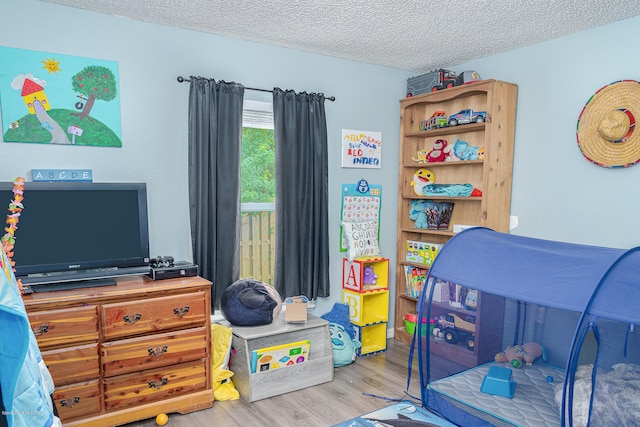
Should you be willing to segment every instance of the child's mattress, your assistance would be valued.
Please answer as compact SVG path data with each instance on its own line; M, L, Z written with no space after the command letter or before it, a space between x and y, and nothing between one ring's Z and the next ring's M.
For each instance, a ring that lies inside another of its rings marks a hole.
M494 365L511 367L507 364L490 363L432 382L426 388L437 393L455 406L494 425L503 426L539 427L546 426L552 426L556 427L560 425L560 412L554 401L554 385L564 380L564 370L542 364L536 364L518 369L512 368L513 378L516 382L514 397L510 398L484 393L480 391L481 386L490 366Z

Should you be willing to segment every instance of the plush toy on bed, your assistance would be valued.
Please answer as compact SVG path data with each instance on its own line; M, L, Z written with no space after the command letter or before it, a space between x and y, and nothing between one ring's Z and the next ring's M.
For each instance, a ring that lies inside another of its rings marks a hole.
M511 367L518 368L522 367L524 361L527 365L532 365L537 358L542 357L545 362L547 359L546 349L538 343L534 342L528 342L524 344L513 346L507 346L506 351L496 354L495 361L501 363L503 362L510 363Z
M355 338L355 333L354 328L350 321L349 306L345 303L335 303L331 311L320 316L329 322L329 328L332 346L333 360L334 367L339 367L348 365L352 363L356 360L356 350L361 347L361 342Z

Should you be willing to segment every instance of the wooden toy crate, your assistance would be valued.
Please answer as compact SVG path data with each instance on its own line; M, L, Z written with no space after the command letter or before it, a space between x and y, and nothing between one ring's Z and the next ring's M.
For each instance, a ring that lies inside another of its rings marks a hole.
M368 292L388 289L389 275L389 258L384 258L377 257L373 258L358 258L351 261L347 259L343 259L343 266L342 285L343 289L358 292ZM371 266L376 277L374 284L364 284L364 272L366 266Z

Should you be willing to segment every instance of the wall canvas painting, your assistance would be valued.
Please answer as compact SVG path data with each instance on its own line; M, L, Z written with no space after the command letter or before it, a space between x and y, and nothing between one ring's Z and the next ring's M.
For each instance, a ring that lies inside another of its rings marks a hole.
M122 147L118 67L117 62L51 53L4 47L0 46L0 105L4 142Z
M382 132L377 132L356 130L342 129L342 167L349 168L372 168L376 169L381 167Z

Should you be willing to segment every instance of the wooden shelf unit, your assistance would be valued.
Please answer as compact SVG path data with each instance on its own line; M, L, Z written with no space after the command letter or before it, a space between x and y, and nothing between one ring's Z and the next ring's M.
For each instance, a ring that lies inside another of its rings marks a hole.
M214 404L211 374L211 340L210 319L211 282L199 277L182 278L153 281L142 276L118 278L116 285L82 289L35 293L22 298L44 359L57 386L52 394L64 427L77 426L95 427L119 425L154 417L161 413L179 412L183 414L210 407Z
M410 240L442 244L454 235L453 225L485 226L501 232L509 231L517 88L514 84L493 80L484 80L478 82L400 100L400 154L398 200L398 227L397 260L395 272L395 340L410 344L412 337L405 331L403 317L405 313L416 313L417 299L407 295L405 285L405 266L430 268L422 264L405 261L406 250L405 241ZM458 348L454 345L436 342L432 347L433 351L466 366L474 366L478 361L486 358L496 345L497 352L502 345L490 336L483 336L486 324L481 329L480 324L484 322L495 323L503 309L503 301L479 295L478 309L474 313L477 332L475 349ZM431 150L436 139L444 139L450 144L454 144L456 138L478 147L484 147L484 160L420 163L415 161L419 150ZM448 230L418 229L409 217L412 200L420 199L455 202ZM470 184L482 191L482 196L458 197L432 197L416 196L411 184L415 172L423 167L434 172L436 184ZM427 119L437 110L444 110L448 116L466 108L487 112L485 123L475 123L420 131L420 122Z

